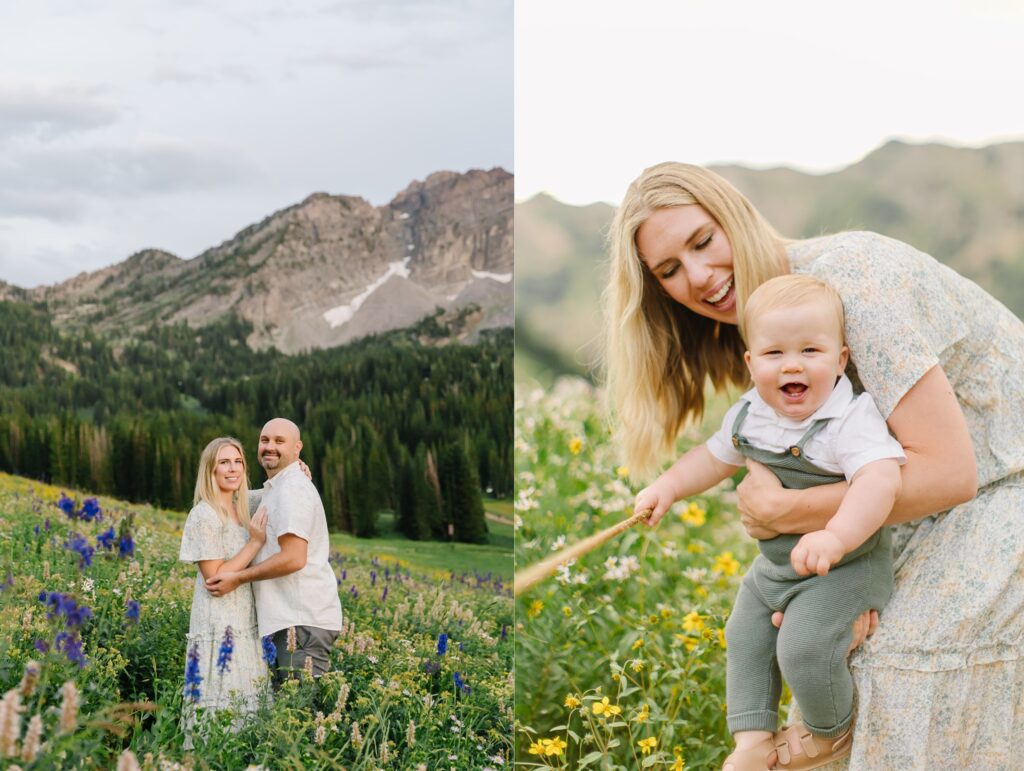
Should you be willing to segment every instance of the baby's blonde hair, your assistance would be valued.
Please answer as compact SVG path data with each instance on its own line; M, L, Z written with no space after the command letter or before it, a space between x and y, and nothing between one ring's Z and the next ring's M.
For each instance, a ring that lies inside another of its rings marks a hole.
M786 274L768 280L755 289L748 298L739 318L741 334L749 346L749 332L752 325L756 325L758 318L767 312L772 310L797 306L812 300L822 300L835 312L840 345L845 344L844 325L844 311L841 297L835 289L826 283L812 276L799 274Z

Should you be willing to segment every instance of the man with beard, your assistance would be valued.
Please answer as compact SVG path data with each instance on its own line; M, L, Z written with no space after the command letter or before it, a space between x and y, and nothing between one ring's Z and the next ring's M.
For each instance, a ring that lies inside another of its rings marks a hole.
M207 590L216 597L226 594L242 583L252 582L260 636L270 635L277 651L274 681L278 685L291 674L308 666L306 659L311 659L313 677L324 675L329 665L329 652L342 627L342 613L335 574L328 561L329 539L324 507L314 486L301 470L298 460L302 445L298 425L284 418L273 418L263 428L259 439L258 458L267 475L262 502L268 509L267 540L250 566L240 571L221 573L206 582ZM294 628L294 640L287 639Z

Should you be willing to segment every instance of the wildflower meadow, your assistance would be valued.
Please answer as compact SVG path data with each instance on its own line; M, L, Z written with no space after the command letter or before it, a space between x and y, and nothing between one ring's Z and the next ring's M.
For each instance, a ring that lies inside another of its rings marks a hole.
M744 567L753 557L757 547L746 538L735 515L733 485L728 481L707 495L676 504L656 529L638 525L517 598L516 611L516 765L529 768L604 769L664 768L678 770L718 768L731 744L725 721L725 622ZM551 390L520 394L516 407L516 566L522 569L570 543L632 515L632 500L640 486L616 457L597 393L583 380L560 380ZM700 439L696 430L679 445L681 450ZM708 426L716 418L710 409Z
M89 496L0 474L0 692L0 763L4 768L189 769L499 769L512 763L513 605L510 589L493 573L418 570L396 559L375 559L371 540L362 552L332 555L346 625L332 652L331 671L316 681L301 675L270 696L269 687L258 710L243 721L230 709L199 717L192 750L183 748L182 710L210 684L187 655L185 642L196 568L176 560L184 514ZM227 627L212 678L231 667L234 639Z

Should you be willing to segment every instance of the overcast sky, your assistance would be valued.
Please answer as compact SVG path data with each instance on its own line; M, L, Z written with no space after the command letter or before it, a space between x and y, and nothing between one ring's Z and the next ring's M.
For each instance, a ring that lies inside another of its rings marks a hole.
M142 248L157 247L188 259L234 235L237 231L317 191L362 196L379 206L410 184L436 171L513 166L513 0L148 0L43 0L0 7L0 279L25 287L56 282L81 272L121 261Z
M618 202L629 183L646 167L668 159L695 163L738 162L757 167L782 165L823 173L849 165L891 138L974 146L1024 137L1024 3L1014 0L861 0L855 3L814 0L635 0L630 3L607 0L516 0L516 195L519 201L546 190L567 203Z

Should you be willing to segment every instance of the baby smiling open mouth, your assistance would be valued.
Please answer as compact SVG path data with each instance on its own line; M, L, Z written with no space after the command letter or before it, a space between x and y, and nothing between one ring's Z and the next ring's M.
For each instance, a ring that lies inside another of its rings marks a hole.
M795 395L803 393L807 390L807 385L802 383L788 383L781 387L781 390L790 395Z

